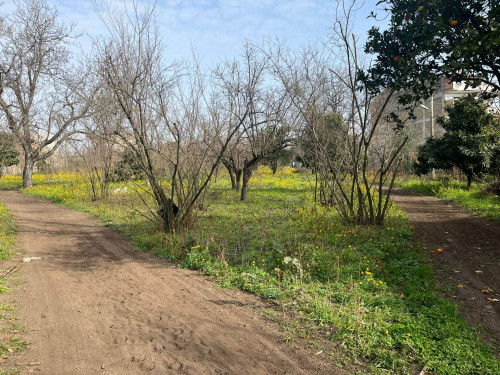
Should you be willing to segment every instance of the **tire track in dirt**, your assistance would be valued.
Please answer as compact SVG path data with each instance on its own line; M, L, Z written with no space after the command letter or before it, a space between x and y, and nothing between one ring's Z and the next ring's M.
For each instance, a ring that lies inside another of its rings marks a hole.
M21 264L21 269L27 284L12 293L21 303L20 318L27 325L30 348L20 356L8 359L17 363L23 374L31 373L52 375L67 374L347 374L345 370L335 368L331 362L305 348L305 343L285 344L282 339L283 335L278 326L262 318L257 307L263 305L258 298L238 291L215 289L213 283L193 272L179 269L148 254L134 253L118 233L108 228L96 226L88 215L72 211L43 200L22 195L14 191L0 191L0 200L4 202L15 218L18 229L18 244L27 256L38 256L41 260Z
M483 328L485 341L497 347L495 352L500 356L500 302L490 303L487 298L500 299L500 223L476 216L466 211L441 200L405 190L395 189L393 200L408 216L414 228L414 240L421 243L422 247L430 255L435 277L440 285L444 287L445 296L457 304L467 321L474 326L479 326ZM443 248L443 253L430 254L431 250L435 251L439 248ZM481 290L491 290L490 294L483 294Z

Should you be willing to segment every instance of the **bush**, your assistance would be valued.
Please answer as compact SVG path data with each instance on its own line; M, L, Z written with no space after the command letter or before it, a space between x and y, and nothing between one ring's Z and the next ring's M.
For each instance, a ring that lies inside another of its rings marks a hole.
M135 180L144 178L141 167L139 161L132 151L125 151L122 155L120 160L115 163L115 166L111 174L111 180L114 182L118 182Z

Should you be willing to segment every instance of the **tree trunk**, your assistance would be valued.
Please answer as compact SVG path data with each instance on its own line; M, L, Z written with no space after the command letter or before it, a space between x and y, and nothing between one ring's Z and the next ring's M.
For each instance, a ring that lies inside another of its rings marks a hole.
M236 178L234 169L230 163L226 161L227 162L223 161L223 164L226 168L229 174L231 182L231 186L232 190L237 190Z
M227 167L231 181L231 186L232 190L236 190L237 189L235 175L231 169Z
M218 181L219 175L219 171L220 171L218 166L217 166L214 172L214 182L217 183Z
M243 168L242 173L243 176L242 181L241 192L240 201L244 201L247 199L248 187L248 183L252 175L255 168L252 164L251 166L245 167Z
M27 153L25 153L25 161L23 171L23 188L28 188L32 187L32 179L34 164L34 162L31 156Z
M235 171L235 179L236 183L235 188L236 192L240 192L241 186L241 178L243 170L239 169Z
M231 186L232 190L236 190L236 192L240 192L241 184L241 178L243 170L242 169L238 169L233 165L235 164L228 164L224 163L225 166L228 171L231 181Z
M473 175L471 174L467 174L467 190L471 190L470 189L472 182Z

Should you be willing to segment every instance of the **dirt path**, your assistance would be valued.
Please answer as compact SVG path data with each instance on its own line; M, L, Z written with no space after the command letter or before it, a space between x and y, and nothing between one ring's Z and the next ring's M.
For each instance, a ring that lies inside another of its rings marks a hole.
M437 280L444 288L444 294L458 305L463 314L470 324L483 327L485 340L498 347L496 355L500 355L500 302L489 302L487 297L500 300L500 223L479 217L437 199L402 190L397 190L394 199L396 204L407 213L414 227L414 239L420 242L430 255ZM444 253L438 253L437 248L442 248ZM488 290L490 294L483 294L482 290ZM430 254L433 249L437 254Z
M43 259L21 264L21 271L27 283L11 294L21 301L20 319L27 325L28 333L26 338L31 344L28 350L19 357L9 358L18 363L22 374L30 373L51 375L82 374L253 374L342 374L347 372L336 368L321 355L316 356L301 343L287 344L282 341L283 335L278 326L263 319L256 306L260 301L255 297L235 291L214 289L214 284L193 272L181 270L148 254L133 253L127 242L111 229L98 226L87 215L69 210L46 201L25 196L13 191L0 191L0 198L12 213L18 225L19 245L27 256Z

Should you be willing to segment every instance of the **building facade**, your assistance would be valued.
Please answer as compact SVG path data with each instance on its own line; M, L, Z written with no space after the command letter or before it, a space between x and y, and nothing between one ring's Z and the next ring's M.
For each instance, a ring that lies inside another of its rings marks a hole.
M478 94L487 91L488 87L484 84L475 88L469 87L463 82L452 82L443 78L435 93L429 98L421 102L416 108L415 113L416 119L409 122L413 128L413 134L417 143L422 145L429 137L441 137L444 133L444 129L437 124L437 119L446 115L446 106L452 105L455 100L469 94Z

